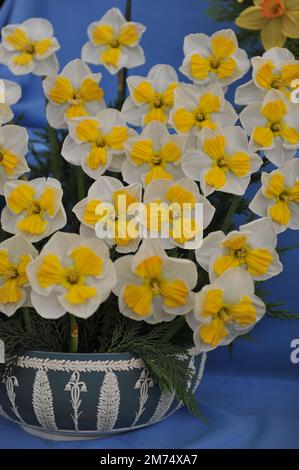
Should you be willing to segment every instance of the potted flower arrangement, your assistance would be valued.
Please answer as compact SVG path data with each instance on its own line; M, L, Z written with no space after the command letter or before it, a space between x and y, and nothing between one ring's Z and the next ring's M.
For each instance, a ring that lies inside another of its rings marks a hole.
M184 60L180 70L191 82L180 82L176 71L165 63L154 66L146 76L127 76L127 70L145 62L140 42L145 26L131 20L131 4L128 0L125 16L115 7L88 27L88 40L82 49L82 59L73 60L60 71L56 55L60 46L47 19L31 18L21 24L4 26L1 33L0 60L16 75L32 73L40 77L46 100L47 129L32 132L29 140L26 129L15 123L10 106L20 99L21 91L17 84L2 80L0 144L0 186L3 202L1 217L0 270L0 338L5 345L6 361L1 370L0 413L33 434L51 439L85 439L131 430L160 421L185 404L191 412L201 417L194 395L203 374L207 352L246 336L264 315L293 318L297 317L268 302L261 283L283 271L277 250L277 234L289 228L299 229L299 161L294 157L299 145L299 108L290 100L291 78L299 78L299 65L288 50L274 48L264 57L252 58L253 80L237 89L235 103L245 106L238 117L235 107L224 98L228 86L245 75L251 66L246 52L240 48L233 30L222 30L209 37L201 33L188 35L184 42ZM108 108L100 85L101 73L93 73L88 64L105 67L112 74L118 74L118 97ZM247 188L262 184L249 205ZM269 60L274 78L269 81ZM282 80L288 71L289 80Z

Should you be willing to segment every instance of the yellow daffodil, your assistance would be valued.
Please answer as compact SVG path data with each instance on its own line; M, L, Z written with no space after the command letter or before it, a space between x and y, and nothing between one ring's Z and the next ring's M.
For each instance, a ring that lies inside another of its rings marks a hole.
M245 9L236 20L236 23L239 27L251 30L261 30L261 40L263 45L266 50L276 46L281 48L285 43L287 38L295 39L299 37L299 4L297 0L254 0L254 6Z
M146 29L142 24L134 22L127 22L118 8L112 8L98 21L90 24L88 28L88 33L89 41L82 47L82 57L84 61L97 65L100 64L104 65L111 74L114 74L124 67L129 68L137 67L145 62L144 53L139 44L142 35Z
M58 70L58 63L55 52L60 48L58 41L53 35L53 28L51 24L48 20L39 18L32 18L25 21L21 24L14 24L3 27L1 31L2 41L0 48L0 63L7 65L11 72L16 75L21 75L31 73L41 76L56 74Z
M271 173L262 173L262 187L255 196L249 206L252 211L262 217L268 216L272 219L275 229L279 233L289 228L299 230L299 159L294 159Z
M52 75L46 78L43 82L44 92L49 102L47 106L46 113L49 124L55 129L66 128L68 121L73 118L85 116L94 116L105 107L105 103L103 99L104 93L99 84L101 77L100 73L94 74L86 64L79 59L75 59L67 64L62 70L60 75Z
M228 270L211 284L205 286L200 292L195 295L195 306L194 311L186 317L189 325L194 332L194 342L198 351L202 352L212 350L219 346L229 345L237 336L248 333L263 316L266 309L264 304L258 297L254 295L254 283L249 273L242 268L237 267Z
M132 319L139 321L143 320L152 324L172 320L178 315L185 315L193 309L193 296L191 290L195 287L197 280L197 272L195 264L191 260L172 258L168 257L163 249L155 242L151 240L144 240L138 251L134 256L130 255L120 258L114 263L117 275L117 282L112 291L119 297L119 309L122 314Z

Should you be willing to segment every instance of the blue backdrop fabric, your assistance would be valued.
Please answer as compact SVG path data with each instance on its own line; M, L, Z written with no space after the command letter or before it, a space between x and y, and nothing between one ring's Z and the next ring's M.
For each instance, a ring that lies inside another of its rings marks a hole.
M163 422L148 428L102 440L75 443L51 442L29 436L15 425L0 418L0 448L161 448L299 448L299 364L292 364L290 357L292 340L299 337L299 322L265 319L254 329L252 342L240 339L234 348L233 357L229 357L227 347L209 353L205 375L197 394L200 406L208 421L205 425L182 409ZM201 31L210 35L217 30L232 25L215 23L205 15L204 10L209 2L201 0L133 0L133 18L146 25L147 29L142 41L146 56L146 64L133 70L130 74L145 75L154 64L167 62L178 69L183 57L182 47L184 35ZM87 41L86 31L88 24L99 18L113 5L124 11L124 0L17 0L6 0L0 12L0 25L21 22L30 17L46 17L53 23L56 35L61 45L58 55L61 66L80 55L81 46ZM23 91L22 101L14 107L16 115L25 111L23 124L30 128L42 126L45 122L44 103L40 79L31 75L15 78L5 67L0 66L0 77L16 80L21 84ZM298 265L299 255L298 250L289 252L282 259L285 269L281 275L267 282L266 288L272 292L271 301L286 300L288 309L292 312L299 312L298 281L299 270ZM101 67L107 103L115 97L116 80ZM298 232L288 231L279 237L280 246L288 246L299 241ZM231 91L228 96L234 97Z

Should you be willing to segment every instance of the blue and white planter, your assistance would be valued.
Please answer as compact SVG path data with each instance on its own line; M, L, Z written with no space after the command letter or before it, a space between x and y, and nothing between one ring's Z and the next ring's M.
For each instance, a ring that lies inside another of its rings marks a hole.
M0 384L0 415L18 424L26 431L36 436L54 440L76 440L96 438L133 430L159 422L179 409L183 405L175 397L173 393L162 392L149 375L141 359L126 353L114 354L72 354L37 352L30 352L25 356L20 357L10 377ZM194 390L199 386L204 370L206 354L195 355L191 352L189 357L181 360L188 360L190 368L194 369L194 376L189 386Z

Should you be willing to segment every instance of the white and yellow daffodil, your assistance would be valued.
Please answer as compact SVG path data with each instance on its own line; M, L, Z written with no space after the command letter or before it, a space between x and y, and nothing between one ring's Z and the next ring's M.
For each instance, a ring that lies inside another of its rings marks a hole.
M158 244L165 249L170 249L176 246L187 248L195 249L201 244L203 231L210 223L215 212L215 208L211 204L205 197L200 194L197 184L192 180L188 178L183 178L174 182L167 180L154 180L146 187L144 195L144 203L146 206L146 226L149 233L154 235ZM163 227L167 227L168 237L163 237ZM202 205L202 210L197 210L195 205Z
M127 80L130 96L126 100L122 108L122 114L124 119L129 123L138 126L143 126L155 120L167 124L170 109L172 109L174 101L174 91L178 84L178 77L174 68L168 65L160 64L151 68L147 77L135 76L130 76Z
M275 89L284 93L287 98L290 98L290 93L294 90L293 83L295 80L299 80L299 62L289 50L285 48L274 47L265 52L262 57L254 57L251 61L253 69L253 79L237 88L235 96L235 103L241 105L248 105L256 101L261 102L268 91L272 89Z
M247 106L240 114L240 119L243 126L250 138L250 147L253 151L262 150L268 160L278 167L292 159L299 147L299 107L289 102L283 93L273 89L268 92L263 101L262 105L259 103L253 103Z
M31 300L33 306L40 316L47 319L56 319L68 312L80 318L87 319L97 310L100 305L109 295L116 281L114 266L109 257L109 251L103 241L95 239L84 239L77 234L57 232L43 248L38 257L27 266L27 274L32 287Z
M16 83L9 80L0 79L0 125L4 124L12 120L14 115L11 106L15 104L20 99L22 91L20 86Z
M9 317L13 315L20 306L30 306L30 287L28 278L26 272L26 267L38 254L37 250L23 237L19 235L17 235L6 240L0 244L0 312Z
M266 308L261 299L254 294L254 282L248 272L241 268L232 268L227 271L210 284L205 286L202 290L195 295L195 306L194 311L186 317L188 324L194 332L194 342L197 349L201 352L213 350L219 346L224 346L229 344L238 336L248 333L263 316L265 313Z
M50 235L61 228L66 224L66 215L62 203L62 196L63 192L59 181L52 178L39 178L29 181L23 181L19 180L6 182L4 186L4 194L6 201L6 205L3 210L1 216L2 229L10 233L23 235L29 242L36 242Z
M8 25L2 28L1 32L2 42L0 46L0 63L7 65L11 72L16 75L21 75L31 73L41 76L56 74L59 67L55 52L60 48L58 41L53 35L53 28L51 24L48 20L40 18L30 18L22 23Z
M189 260L168 257L163 249L154 240L144 240L137 253L120 258L114 263L118 280L112 291L119 297L119 310L125 316L138 321L144 321L151 324L172 320L178 315L188 314L193 309L193 295L191 291L197 283L197 270L195 264Z
M283 268L275 249L277 244L277 235L273 224L270 218L262 218L241 226L239 231L233 231L226 235L221 231L212 232L204 239L201 247L196 250L196 260L209 274L211 281L231 268L240 267L248 271L252 278L258 281L263 281L279 274Z
M237 114L231 104L224 99L223 91L219 84L213 84L204 88L193 85L181 85L174 90L174 106L170 113L170 117L169 121L173 128L179 133L185 134L190 132L197 133L205 128L212 129L217 129L219 125L234 125L238 118Z
M146 29L144 25L132 21L128 22L124 17L118 8L111 8L100 20L90 24L87 31L89 40L82 48L82 57L84 61L96 65L100 64L104 65L111 74L116 74L121 68L132 68L141 65L145 62L144 54L143 50L139 44L142 35Z
M133 233L129 232L130 222L134 215L134 211L130 212L129 207L132 204L140 205L142 194L142 187L140 183L125 186L116 178L105 176L101 176L92 184L88 192L88 196L74 206L73 211L78 219L81 223L80 234L85 237L95 237L101 229L105 241L109 246L116 245L116 251L123 253L133 252L137 250L140 240L136 231L132 229Z
M204 129L198 137L196 148L191 148L185 153L182 164L182 169L186 175L194 180L199 181L204 195L208 196L216 190L232 194L243 195L250 181L250 176L260 168L262 161L258 155L248 150L248 140L246 134L241 127L236 126L234 127L225 127L218 131L208 129Z
M261 177L262 181L262 186L250 203L249 208L256 214L262 217L271 217L275 228L278 233L282 232L288 228L299 230L299 159L294 159L269 174L264 172Z
M195 83L201 85L216 82L225 87L244 76L249 69L250 65L246 52L238 47L238 42L235 33L230 29L225 29L216 32L210 37L205 34L199 33L186 36L184 42L184 52L185 56L180 71Z
M30 170L28 166L24 155L27 153L28 147L28 135L26 129L20 126L14 125L7 125L0 128L0 194L3 194L4 189L4 185L7 181L12 179L14 180L25 173Z
M124 143L131 137L136 135L135 131L127 127L121 116L120 112L114 109L105 109L99 113L94 117L86 117L74 118L69 121L69 134L64 141L61 153L65 160L73 164L81 167L91 178L96 179L105 172L108 168L115 171L120 171L123 162L125 158Z
M99 73L92 73L89 67L81 59L75 59L70 62L64 67L59 75L52 75L47 77L43 82L43 86L44 92L49 102L46 109L47 120L52 127L58 129L63 128L67 128L67 124L70 119L83 116L93 116L106 107L105 103L103 99L104 94L103 90L99 85L102 75Z
M175 180L184 176L180 166L186 137L169 133L165 125L157 121L153 121L145 127L139 136L133 137L126 142L125 149L127 158L123 164L122 169L122 176L127 183L142 182L145 186L155 179L162 179Z

